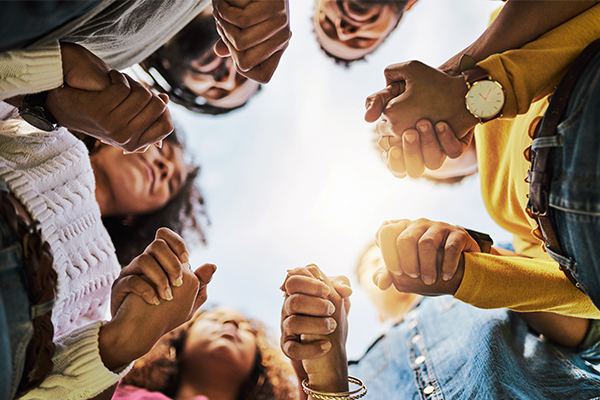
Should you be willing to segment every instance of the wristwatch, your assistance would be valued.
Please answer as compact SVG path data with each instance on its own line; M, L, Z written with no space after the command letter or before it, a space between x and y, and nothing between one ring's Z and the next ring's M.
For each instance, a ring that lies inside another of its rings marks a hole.
M501 84L493 79L484 69L476 66L473 59L466 54L462 56L460 63L461 71L469 90L465 96L466 109L482 123L492 120L502 115L502 111L505 101L505 93Z
M482 253L491 253L491 248L494 242L490 235L484 233L469 229L463 228L478 244Z
M31 125L41 130L48 131L48 132L56 130L59 126L55 118L45 107L46 101L49 91L39 93L26 95L23 99L19 110L20 116Z

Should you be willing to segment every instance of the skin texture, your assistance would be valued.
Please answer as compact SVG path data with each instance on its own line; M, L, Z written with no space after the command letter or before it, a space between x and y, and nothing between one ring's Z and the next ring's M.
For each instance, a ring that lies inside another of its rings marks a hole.
M223 307L218 307L199 316L188 332L187 337L180 360L180 366L181 382L175 399L188 399L201 394L214 399L236 398L241 386L248 378L252 372L257 354L256 330L252 326L238 311ZM204 360L200 364L197 360Z
M314 265L289 271L282 287L285 293L285 300L282 308L281 345L283 352L293 361L293 365L300 380L307 378L312 389L329 392L348 391L347 357L345 345L347 336L347 316L350 306L349 297L352 292L347 277L327 277Z
M395 8L389 5L373 4L369 6L368 2L361 4L360 8L353 5L353 2L347 0L339 2L328 0L317 0L313 19L317 41L327 52L338 58L349 61L360 59L378 48L396 26L404 11L409 10L416 1L409 1L401 13L395 12Z
M161 140L169 134L173 129L170 113L166 107L169 97L162 95L155 95L143 86L126 75L114 70L111 71L105 63L81 46L69 43L60 43L64 77L64 86L50 91L46 104L47 108L55 117L60 125L89 135L128 151L136 151Z
M101 145L90 157L96 180L96 196L103 216L132 216L146 213L160 209L178 192L188 173L186 164L184 160L183 149L165 140L161 148L152 145L144 153L124 154L122 150L111 146Z
M213 0L213 13L221 39L215 46L215 53L222 57L231 56L235 62L238 71L244 76L257 82L266 83L270 80L277 66L284 51L288 46L291 35L289 16L289 5L287 0L237 0Z

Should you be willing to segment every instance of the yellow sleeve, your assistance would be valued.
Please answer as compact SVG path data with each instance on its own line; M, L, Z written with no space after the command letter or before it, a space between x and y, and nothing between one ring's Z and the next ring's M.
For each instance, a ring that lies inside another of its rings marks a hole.
M465 267L463 279L454 297L464 302L479 308L489 309L496 308L506 308L521 312L546 311L571 316L585 318L600 319L600 312L588 297L571 283L553 260L532 259L520 257L504 257L481 253L465 253Z
M551 93L569 66L587 45L600 37L600 3L543 35L536 40L525 45L521 49L512 50L499 54L495 54L477 64L485 70L496 80L501 83L506 92L506 99L503 111L503 118L513 118L517 115L526 113L531 103Z

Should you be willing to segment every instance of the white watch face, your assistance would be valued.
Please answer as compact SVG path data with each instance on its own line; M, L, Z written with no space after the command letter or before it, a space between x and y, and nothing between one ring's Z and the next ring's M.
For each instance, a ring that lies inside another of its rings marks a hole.
M505 100L504 92L500 84L494 81L486 80L484 81L475 82L468 91L466 97L466 105L469 111L478 118L484 119L496 116L501 110L504 104Z

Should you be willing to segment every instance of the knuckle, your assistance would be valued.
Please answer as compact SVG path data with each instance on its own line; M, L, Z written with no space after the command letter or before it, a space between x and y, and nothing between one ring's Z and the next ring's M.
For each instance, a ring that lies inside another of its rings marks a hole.
M418 241L419 250L423 249L424 250L432 250L436 248L434 239L430 237L423 237Z

